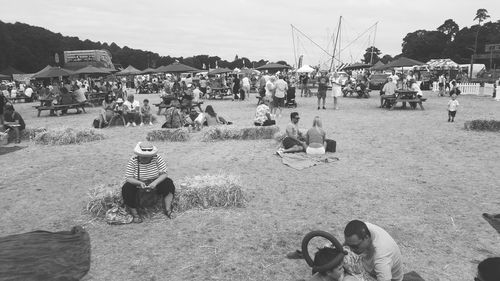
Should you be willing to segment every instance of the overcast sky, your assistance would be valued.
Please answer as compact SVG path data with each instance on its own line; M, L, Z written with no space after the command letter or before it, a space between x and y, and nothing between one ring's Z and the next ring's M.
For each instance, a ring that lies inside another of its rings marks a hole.
M77 36L83 40L114 42L120 46L152 51L164 56L189 56L205 54L232 61L236 54L253 60L266 59L271 61L284 60L294 65L296 56L304 54L304 63L315 65L327 59L327 55L297 30L292 33L292 24L328 52L332 53L332 34L337 31L339 16L343 17L340 35L341 60L346 62L359 61L367 47L373 43L385 54L396 55L401 53L401 43L406 34L421 29L434 30L447 19L452 18L461 27L472 25L477 9L486 8L493 21L500 20L500 5L498 0L453 1L411 0L346 0L342 1L330 0L275 1L269 0L214 0L210 1L194 0L143 1L87 0L80 1L66 0L23 1L1 0L1 21L13 23L17 21L41 27L69 36Z

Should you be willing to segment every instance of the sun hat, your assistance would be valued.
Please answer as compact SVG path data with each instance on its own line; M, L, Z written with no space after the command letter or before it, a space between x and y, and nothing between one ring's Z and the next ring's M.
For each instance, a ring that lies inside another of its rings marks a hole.
M116 102L119 103L123 103L124 102L122 98L118 98Z
M156 155L158 151L157 147L149 143L145 142L138 142L134 149L134 154L138 155L136 156L148 157Z

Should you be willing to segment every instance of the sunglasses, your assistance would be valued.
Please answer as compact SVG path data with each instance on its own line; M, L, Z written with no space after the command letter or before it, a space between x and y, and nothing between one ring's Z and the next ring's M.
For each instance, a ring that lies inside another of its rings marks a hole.
M152 147L148 148L150 147L146 148L141 148L142 151L151 151L154 149Z

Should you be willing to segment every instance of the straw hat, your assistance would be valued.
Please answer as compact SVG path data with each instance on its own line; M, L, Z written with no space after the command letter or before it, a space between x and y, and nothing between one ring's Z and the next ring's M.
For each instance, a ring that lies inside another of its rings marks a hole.
M156 155L158 151L157 147L149 143L138 142L134 149L134 154L141 157L149 157L154 156Z
M119 103L123 103L124 102L122 98L118 98L116 102Z

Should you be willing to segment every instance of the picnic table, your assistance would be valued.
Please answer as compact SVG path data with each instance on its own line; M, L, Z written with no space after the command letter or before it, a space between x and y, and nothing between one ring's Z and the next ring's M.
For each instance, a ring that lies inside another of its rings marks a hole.
M90 92L92 93L88 93L87 102L89 104L93 106L98 106L102 105L103 100L104 101L106 94L101 92L98 93L94 92Z
M53 99L44 98L40 98L39 100L41 105L37 106L33 106L38 110L38 114L37 117L40 117L42 111L49 110L59 116L59 111L66 111L69 109L73 109L71 108L77 109L77 113L81 112L79 108L83 109L81 110L86 113L84 106L85 106L85 103L81 103L59 104L53 104Z
M164 102L154 104L154 106L158 108L157 116L158 115L160 115L162 110L163 109L167 109L171 107L172 105L171 106L172 101L168 102L162 101ZM200 102L191 102L191 106L190 110L194 109L196 106L201 111L199 112L203 112L201 106L204 102L202 101L198 101ZM177 99L181 105L182 105L182 99ZM173 96L171 99L175 99Z
M212 87L210 88L211 92L207 94L209 99L214 99L218 98L222 99L227 96L232 96L234 95L230 92L228 95L228 91L229 87Z
M417 91L409 90L401 90L401 89L395 91L395 96L393 96L383 97L384 104L391 110L398 104L396 103L402 103L402 108L406 108L407 101L410 105L412 109L415 109L417 104L420 106L421 110L424 110L422 103L426 101L426 99L425 98L421 98L417 96Z

